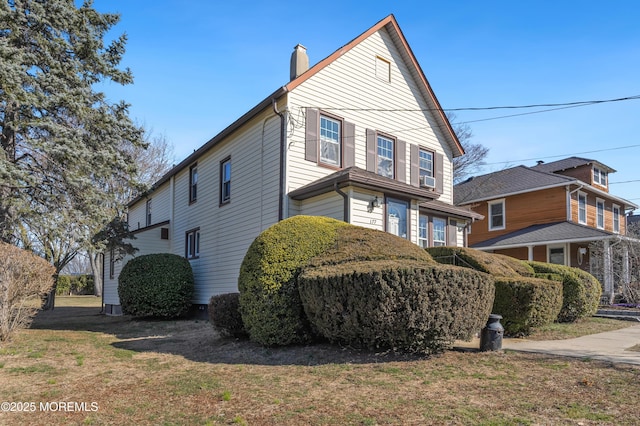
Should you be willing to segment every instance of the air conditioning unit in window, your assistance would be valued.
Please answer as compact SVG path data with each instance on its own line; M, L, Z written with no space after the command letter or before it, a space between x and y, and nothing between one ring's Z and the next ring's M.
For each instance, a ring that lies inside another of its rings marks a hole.
M423 175L424 176L420 176L420 186L422 187L431 188L435 188L436 184L436 181L434 177Z

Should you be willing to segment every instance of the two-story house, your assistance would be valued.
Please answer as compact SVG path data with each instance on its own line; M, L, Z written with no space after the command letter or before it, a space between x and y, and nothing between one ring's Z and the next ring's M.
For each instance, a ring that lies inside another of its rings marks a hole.
M604 265L593 265L590 253L590 243L601 241L606 253L610 252L610 246L626 234L626 211L635 210L638 206L609 192L608 175L616 171L595 160L573 157L547 163L539 161L537 165L530 167L522 165L471 178L454 187L456 205L468 207L485 217L473 224L468 236L469 247L507 255L521 259L555 263L577 267L593 273L603 281L605 293L611 295L613 291L613 267L610 257L604 256Z
M463 154L463 149L394 17L390 15L311 68L304 46L295 46L291 59L291 79L176 166L154 185L150 192L132 201L129 206L128 223L136 238L132 243L140 250L136 255L165 252L181 255L190 260L196 280L194 303L204 309L212 295L236 291L240 265L249 246L258 234L279 220L296 215L321 215L392 233L422 246L465 245L467 224L482 216L453 204L453 158ZM110 253L105 253L104 303L107 314L120 314L117 286L118 275L125 261L116 261Z

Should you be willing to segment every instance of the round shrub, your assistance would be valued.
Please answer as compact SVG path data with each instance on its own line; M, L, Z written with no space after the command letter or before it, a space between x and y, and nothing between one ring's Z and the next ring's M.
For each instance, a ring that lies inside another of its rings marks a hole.
M238 281L240 310L245 328L251 339L264 345L284 345L309 341L311 337L308 326L305 320L295 284L295 274L312 258L335 244L338 229L348 224L337 220L315 216L296 216L280 222L263 231L251 244L242 262Z
M579 319L594 315L597 311L600 301L602 291L602 287L598 280L592 275L587 272L577 268L561 265L532 261L528 262L534 269L537 274L554 274L561 277L563 298L562 308L557 319L560 322L573 322Z
M528 277L495 277L495 299L492 312L503 315L502 323L506 334L513 335L525 335L530 333L531 329L554 322L562 306L562 287L560 282L545 279Z
M194 291L194 279L190 263L186 258L172 254L164 253L145 255L133 258L124 266L119 277L118 292L123 313L141 317L151 317L172 318L186 314L191 305L191 301Z
M494 292L493 280L490 275L469 269L430 264L415 260L382 260L377 261L345 263L338 266L330 265L306 269L298 277L299 292L305 312L315 331L332 342L368 349L389 349L407 352L430 353L439 352L448 347L457 339L468 339L485 324L492 308Z
M208 311L210 320L215 329L224 337L234 337L239 338L247 336L239 309L239 293L230 293L212 296L208 306Z

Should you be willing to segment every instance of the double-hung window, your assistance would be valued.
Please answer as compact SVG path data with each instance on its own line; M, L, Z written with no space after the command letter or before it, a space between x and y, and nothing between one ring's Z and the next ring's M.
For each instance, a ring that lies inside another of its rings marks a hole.
M428 216L421 214L419 216L418 239L418 243L420 247L425 248L429 246L428 235Z
M596 212L597 224L597 228L602 229L604 229L604 223L605 207L604 200L598 199L596 201Z
M190 167L190 176L189 181L190 179L189 190L189 202L192 203L197 200L197 191L198 175L198 171L197 164L195 164Z
M419 177L421 186L431 187L435 187L434 164L434 156L433 152L420 148L419 151Z
M613 205L612 211L613 215L613 230L616 234L620 232L620 207L617 205Z
M594 183L596 183L602 186L607 186L607 176L606 172L598 168L594 167L593 170L593 179Z
M394 178L394 140L380 135L377 135L377 174L390 178Z
M200 232L199 228L188 231L186 234L185 243L185 257L188 259L194 259L199 257L200 245Z
M581 224L586 224L587 222L587 198L586 194L582 193L578 193L578 222Z
M231 192L230 194L231 186L231 160L232 159L228 158L221 162L220 178L221 182L220 200L220 204L224 204L230 202Z
M447 220L440 218L433 218L433 245L437 247L438 246L446 246L446 230Z
M149 199L146 201L145 212L145 225L149 227L152 223L152 201L153 200Z
M320 116L320 161L325 164L332 166L341 167L341 122L337 120L324 116Z
M488 206L489 212L489 231L500 230L505 229L505 203L504 199L496 201L489 202Z

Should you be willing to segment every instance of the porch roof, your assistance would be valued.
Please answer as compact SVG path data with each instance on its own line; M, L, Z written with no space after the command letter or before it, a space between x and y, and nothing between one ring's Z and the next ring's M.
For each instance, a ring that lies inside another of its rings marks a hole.
M483 250L503 249L551 244L586 242L610 239L619 237L619 235L606 231L585 226L570 222L565 221L546 224L535 225L478 243L471 246L473 248Z

